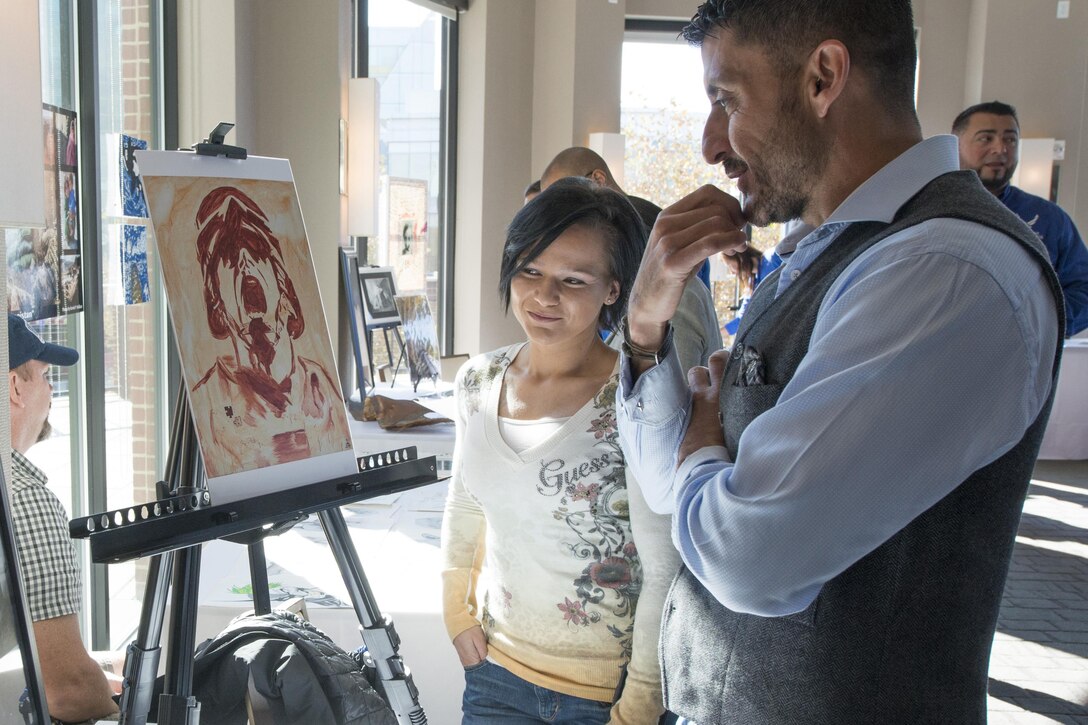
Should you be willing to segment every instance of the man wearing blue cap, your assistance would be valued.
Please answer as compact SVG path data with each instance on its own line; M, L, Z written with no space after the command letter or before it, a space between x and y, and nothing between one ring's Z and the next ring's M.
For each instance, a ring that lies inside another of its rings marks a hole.
M119 678L112 687L102 667L84 648L79 627L82 591L76 553L68 532L68 515L55 495L47 486L47 476L24 456L30 447L49 436L51 429L48 419L53 391L47 375L51 365L71 366L79 360L75 349L44 342L28 328L24 320L8 313L10 416L13 477L10 488L11 515L24 585L33 626L47 702L51 717L71 723L105 716L118 710L111 694L119 688Z

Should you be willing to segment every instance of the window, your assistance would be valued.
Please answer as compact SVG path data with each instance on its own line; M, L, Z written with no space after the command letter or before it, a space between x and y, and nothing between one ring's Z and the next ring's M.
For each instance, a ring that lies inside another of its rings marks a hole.
M360 259L371 265L393 267L398 293L426 293L445 346L451 345L452 329L450 304L452 275L445 272L451 261L452 215L451 180L452 118L451 57L456 47L456 23L446 15L406 0L385 0L367 3L365 48L368 60L364 74L379 80L381 185L377 236L368 239L365 251L360 249Z
M148 302L136 302L123 270L125 226L143 228L148 221L123 214L120 190L121 134L146 140L151 148L161 148L160 31L157 0L115 0L99 3L78 3L73 0L42 0L40 5L44 103L57 109L57 118L74 111L77 146L74 156L79 203L78 256L63 246L60 270L77 266L71 280L80 287L82 310L31 324L42 338L77 348L82 360L70 370L54 369L53 436L30 449L28 456L48 474L51 486L73 518L154 498L154 484L162 475L164 416L164 313L153 260L147 260L138 297L148 295ZM87 546L82 545L85 580L90 594L84 601L84 630L95 649L116 648L135 631L142 591L142 563L90 566Z
M725 176L720 167L707 165L701 155L701 137L709 105L702 83L703 71L700 51L677 37L679 28L674 22L628 21L628 29L623 46L621 97L621 130L625 137L624 189L629 193L646 198L661 206L667 206L704 184L713 184L734 196L738 195L736 184ZM719 322L723 325L735 317L740 295L737 279L725 265L713 258L711 267L712 289ZM773 247L780 238L779 224L752 230L752 244L762 250Z
M104 418L105 501L93 500L96 510L115 509L156 499L155 484L163 475L161 457L166 430L164 409L163 298L159 289L149 221L126 213L121 198L121 137L126 136L146 141L149 148L162 148L158 46L158 4L152 0L123 0L96 4L98 77L94 80L99 113L96 119L98 203L103 213L97 217L101 308L94 311L102 316L102 373L105 385L102 407ZM110 648L118 646L135 631L143 589L143 563L131 562L109 566Z

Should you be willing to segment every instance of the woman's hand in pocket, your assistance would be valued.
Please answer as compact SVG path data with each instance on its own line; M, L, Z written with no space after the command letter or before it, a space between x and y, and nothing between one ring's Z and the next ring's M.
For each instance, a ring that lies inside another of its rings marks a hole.
M463 667L467 668L482 662L487 656L487 640L481 626L475 626L457 635L453 640L453 644Z

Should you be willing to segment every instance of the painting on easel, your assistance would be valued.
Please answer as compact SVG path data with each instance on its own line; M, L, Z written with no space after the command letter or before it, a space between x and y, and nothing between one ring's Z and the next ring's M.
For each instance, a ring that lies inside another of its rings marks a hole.
M406 359L413 387L423 380L437 381L440 377L441 369L436 325L426 295L420 294L396 295L396 305L400 313Z
M317 282L289 164L285 160L251 157L246 160L213 158L178 152L135 152L155 232L154 237L184 369L191 408L213 495L219 503L352 473L356 470L349 429Z

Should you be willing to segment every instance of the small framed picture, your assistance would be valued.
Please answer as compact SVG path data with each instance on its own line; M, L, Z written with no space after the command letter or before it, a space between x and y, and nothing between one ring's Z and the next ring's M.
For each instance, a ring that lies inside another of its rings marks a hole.
M379 327L400 324L400 318L395 301L396 291L392 268L386 267L360 267L359 272L359 280L364 304L365 324L367 328Z

